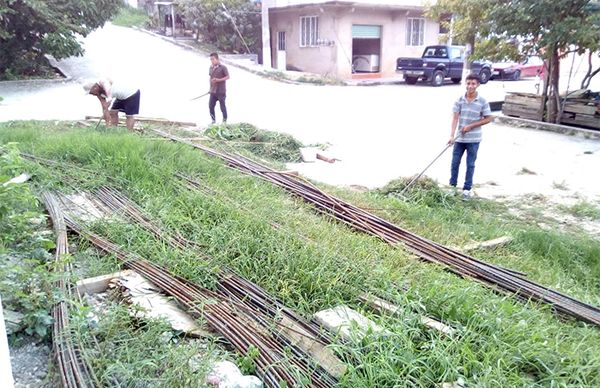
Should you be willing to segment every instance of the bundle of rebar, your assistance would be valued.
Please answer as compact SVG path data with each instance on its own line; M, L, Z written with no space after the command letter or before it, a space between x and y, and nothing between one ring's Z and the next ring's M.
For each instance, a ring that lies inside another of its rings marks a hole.
M65 279L71 269L70 265L65 263L65 259L69 252L68 248L67 231L60 205L55 195L48 193L42 193L42 199L50 216L56 237L55 266L54 270L60 274L60 278L56 281L56 286L59 290L61 298L53 307L52 311L53 323L53 348L58 367L58 372L64 387L71 388L90 387L99 386L91 368L83 356L81 344L73 342L73 333L70 325L68 301L72 296L72 287Z
M337 380L321 367L313 362L308 354L289 341L281 340L280 330L276 330L280 324L272 316L265 313L268 309L266 297L262 310L237 301L230 297L194 284L185 279L171 274L165 269L121 248L117 245L88 230L69 215L65 215L66 225L76 233L88 240L99 249L114 255L123 262L124 266L135 271L147 279L167 295L171 296L196 318L204 318L209 326L229 342L239 354L246 355L253 346L259 351L254 360L257 367L257 373L267 387L279 387L283 382L289 386L299 386L307 377L313 387L331 387L337 385Z
M468 276L492 287L516 295L523 300L533 300L551 305L557 312L600 326L600 309L585 303L527 279L521 273L484 262L415 234L351 204L326 193L307 181L295 176L276 171L240 155L216 151L211 148L159 130L153 130L158 135L176 142L183 143L200 150L207 154L221 159L230 167L247 174L259 177L278 186L312 204L318 211L362 232L375 236L392 245L403 245L407 250L423 260L439 264L461 276Z
M240 303L247 304L249 308L256 308L273 318L277 315L283 314L310 332L314 337L318 338L326 344L330 344L333 340L315 324L306 320L291 309L284 305L281 301L269 294L259 286L240 276L231 268L221 265L217 292ZM91 198L96 204L133 221L159 239L163 240L176 249L187 250L195 248L195 244L180 237L173 237L159 226L135 203L116 189L109 187L100 187ZM212 261L210 257L202 255L203 260Z
M291 341L286 334L292 333L304 337L305 342L318 342L320 346L326 346L333 343L333 338L315 323L304 318L288 307L278 299L266 292L263 288L240 276L232 269L227 266L222 266L217 274L218 278L216 293L220 296L252 313L257 320L265 327L273 327L274 322L278 329L274 332L278 339L289 345ZM97 190L95 195L90 196L95 203L101 207L105 207L110 211L131 220L156 237L165 241L175 249L189 250L188 245L194 243L180 241L161 228L135 203L116 189L109 187L102 187ZM324 364L323 368L327 371L333 370L338 373L341 368ZM324 350L319 353L330 353L330 359L334 358L331 352ZM203 255L202 258L208 261L213 261L210 257ZM255 310L262 314L254 314ZM336 365L335 361L329 363Z

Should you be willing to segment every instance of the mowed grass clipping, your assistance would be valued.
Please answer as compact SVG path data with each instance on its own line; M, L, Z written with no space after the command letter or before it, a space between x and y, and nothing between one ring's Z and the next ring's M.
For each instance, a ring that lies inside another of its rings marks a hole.
M347 387L432 386L461 379L469 384L485 386L600 386L600 329L554 315L549 307L517 302L511 295L499 294L469 279L460 278L371 237L356 232L315 213L309 206L270 184L236 172L200 152L178 144L141 138L118 130L99 133L89 129L71 128L67 124L27 123L0 124L0 143L17 142L22 151L67 162L88 170L64 170L28 163L38 189L48 188L72 192L77 188L93 189L107 183L123 191L171 233L179 233L203 246L201 252L177 252L133 225L98 225L111 239L178 274L210 288L220 265L228 265L307 317L320 309L345 304L362 312L392 333L386 336L372 334L364 340L336 346L336 350L350 366L340 385ZM492 252L472 252L476 257L525 272L533 280L599 306L598 242L585 236L542 231L511 216L504 206L481 200L466 202L427 193L407 201L377 193L356 193L328 187L324 189L440 243L458 246L510 234L516 241ZM364 290L386 297L405 309L395 317L373 315L355 299ZM432 315L455 327L457 334L449 338L420 325L419 315ZM178 172L192 177L203 185L203 192L188 190L174 174Z

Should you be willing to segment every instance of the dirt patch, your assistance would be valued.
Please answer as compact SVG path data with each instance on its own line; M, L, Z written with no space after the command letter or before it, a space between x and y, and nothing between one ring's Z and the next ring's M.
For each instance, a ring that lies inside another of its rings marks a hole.
M600 238L600 217L593 217L584 215L572 214L571 209L578 204L582 203L587 203L591 206L595 206L600 210L600 202L577 194L566 194L562 196L551 195L547 196L540 194L530 194L521 196L508 196L496 197L495 200L506 203L512 213L520 218L526 219L536 223L542 229L549 230L557 228L562 231L567 231L582 230L594 238Z
M15 388L23 388L30 387L43 388L57 386L50 381L48 373L49 367L51 351L50 346L42 342L37 342L30 337L22 337L21 343L16 346L10 348L11 363L15 384Z

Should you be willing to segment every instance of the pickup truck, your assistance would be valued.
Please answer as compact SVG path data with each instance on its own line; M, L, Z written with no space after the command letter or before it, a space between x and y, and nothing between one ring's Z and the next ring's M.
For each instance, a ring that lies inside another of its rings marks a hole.
M403 75L407 84L414 84L420 79L428 81L434 86L441 86L446 78L450 78L456 84L460 83L462 76L465 53L465 47L461 46L439 45L426 47L421 58L397 58L396 72ZM483 84L488 82L492 74L491 63L476 61L472 63L472 72L479 74L481 82Z

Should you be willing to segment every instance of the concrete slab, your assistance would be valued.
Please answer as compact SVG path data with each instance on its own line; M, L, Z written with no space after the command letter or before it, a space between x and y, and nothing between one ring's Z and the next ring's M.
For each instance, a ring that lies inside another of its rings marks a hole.
M320 311L314 314L314 319L322 326L334 334L339 335L344 340L349 341L356 339L362 340L366 336L369 331L386 335L390 335L392 333L378 325L374 322L356 311L344 305L340 305L333 308Z

